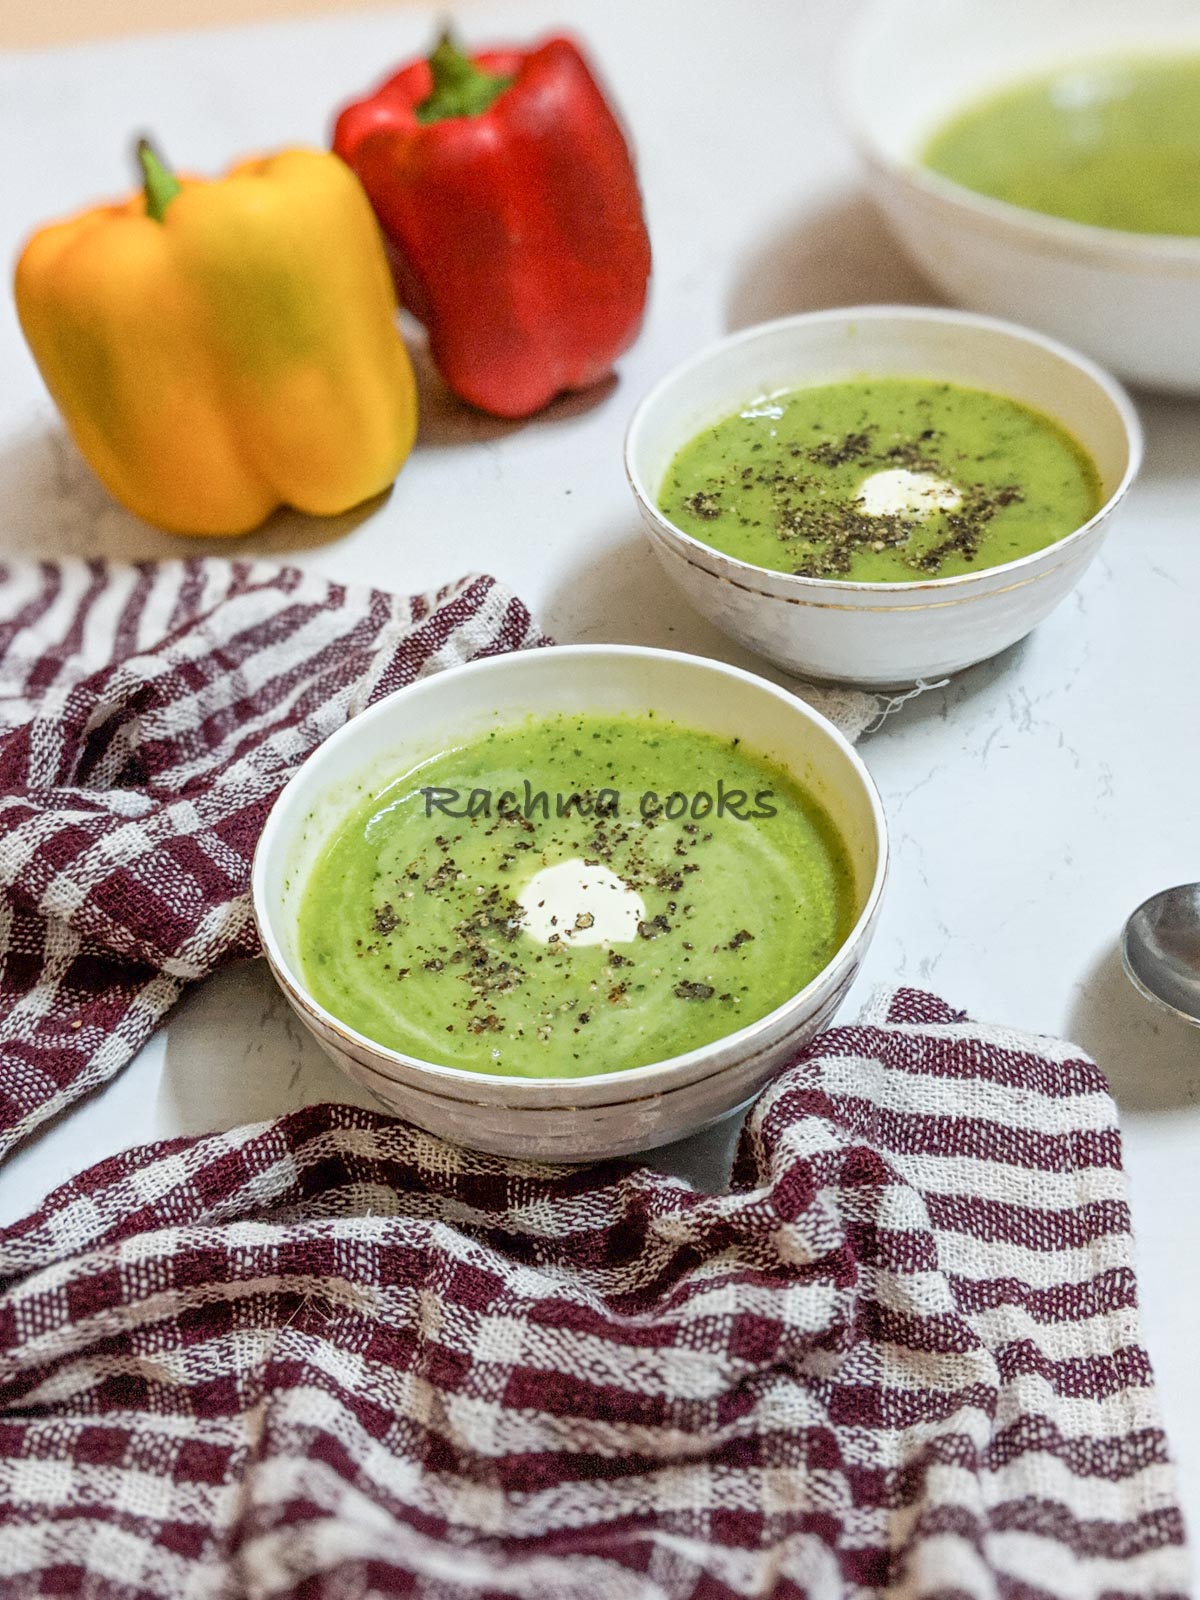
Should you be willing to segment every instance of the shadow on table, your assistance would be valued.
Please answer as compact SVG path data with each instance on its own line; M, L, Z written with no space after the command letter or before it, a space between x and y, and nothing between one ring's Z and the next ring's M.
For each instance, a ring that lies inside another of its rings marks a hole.
M54 421L28 429L0 450L0 504L5 508L0 528L0 557L22 557L51 560L67 557L116 560L161 560L199 555L219 555L249 558L278 558L341 541L388 502L390 490L339 516L313 518L291 510L276 511L261 527L245 535L227 538L180 536L163 531L128 512L113 499L92 472L65 430Z
M865 192L840 197L818 209L802 212L750 245L726 303L726 324L731 330L789 314L841 306L880 303L944 304L938 291L910 263Z
M720 659L803 693L804 682L751 653L694 610L667 578L646 541L635 532L632 518L630 536L614 546L604 544L580 562L547 598L541 610L541 623L558 643L625 643L679 650ZM936 719L947 721L956 710L974 700L983 700L1000 681L1018 672L1031 640L1029 635L996 656L954 676L946 685L929 689L898 706L884 724L891 732Z
M1068 1035L1092 1056L1106 1073L1115 1099L1125 1109L1143 1113L1168 1112L1200 1103L1200 1031L1159 1008L1135 990L1123 971L1119 950L1114 945L1083 980L1068 1023Z
M1145 430L1145 455L1140 477L1145 484L1169 483L1180 479L1194 480L1196 466L1196 442L1200 424L1200 402L1183 397L1137 391L1134 399Z
M541 619L548 632L560 643L627 643L681 650L718 657L755 669L756 659L694 610L670 582L646 541L636 533L636 517L630 516L630 537L597 552L591 544L584 547L588 553L548 597L541 608Z
M334 1065L295 1017L262 960L223 970L192 991L173 1015L166 1039L159 1093L158 1124L184 1134L199 1134L275 1117L307 1105L327 1101L346 1102L376 1110L383 1109Z
M446 385L434 367L422 334L418 334L409 341L418 390L419 428L417 450L441 450L493 444L525 428L551 429L587 413L604 403L610 397L618 382L615 374L583 391L563 395L530 418L502 419L478 410L456 397Z
M732 1164L747 1112L743 1111L724 1118L714 1125L688 1137L647 1152L644 1156L632 1158L655 1170L684 1180L703 1193L716 1194L728 1192Z

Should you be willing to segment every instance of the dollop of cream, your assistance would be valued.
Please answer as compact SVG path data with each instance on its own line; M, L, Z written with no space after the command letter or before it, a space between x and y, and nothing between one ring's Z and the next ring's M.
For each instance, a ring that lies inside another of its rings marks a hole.
M901 468L880 471L868 476L860 487L856 501L866 515L874 517L895 516L920 521L940 511L953 511L962 504L962 495L953 484L928 474Z
M577 857L536 871L516 898L524 914L521 930L545 945L560 939L564 944L575 946L632 942L638 937L638 925L647 917L644 901L623 879L603 865L591 865Z

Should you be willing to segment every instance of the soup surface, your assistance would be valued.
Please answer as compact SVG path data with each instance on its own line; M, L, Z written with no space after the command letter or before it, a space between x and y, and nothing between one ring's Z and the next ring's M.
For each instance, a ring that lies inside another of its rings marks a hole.
M779 767L731 742L660 719L560 715L502 726L399 776L384 789L364 796L323 850L303 891L298 930L302 971L312 993L334 1016L375 1041L427 1061L496 1074L571 1076L617 1070L660 1060L715 1040L767 1014L817 976L845 939L857 913L852 872L844 846L824 810Z
M978 193L1030 210L1104 228L1153 234L1200 236L1200 55L1119 58L1084 63L1013 87L965 109L939 130L922 154L925 166Z
M1005 563L1049 545L1085 524L1103 503L1097 471L1080 446L1051 418L1003 395L919 377L864 377L764 396L701 433L681 450L668 470L658 498L663 513L686 533L733 557L769 569L806 576L869 582L899 582L958 575Z

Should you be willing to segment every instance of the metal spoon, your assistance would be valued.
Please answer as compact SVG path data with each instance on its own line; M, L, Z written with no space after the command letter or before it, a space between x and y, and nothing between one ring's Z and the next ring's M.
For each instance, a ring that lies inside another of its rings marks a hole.
M1140 992L1193 1025L1200 1026L1200 882L1164 890L1144 901L1126 921L1122 939L1122 958L1127 975Z

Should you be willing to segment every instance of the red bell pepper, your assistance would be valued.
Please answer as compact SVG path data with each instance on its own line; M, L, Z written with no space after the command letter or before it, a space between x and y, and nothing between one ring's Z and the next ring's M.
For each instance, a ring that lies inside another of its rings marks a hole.
M445 37L431 58L406 65L369 97L347 106L337 119L333 145L362 181L386 235L401 301L427 326L433 360L451 390L482 410L510 419L530 415L564 391L585 388L606 376L640 329L650 268L650 248L637 181L623 132L575 44L557 36L526 52L494 49L468 59Z

